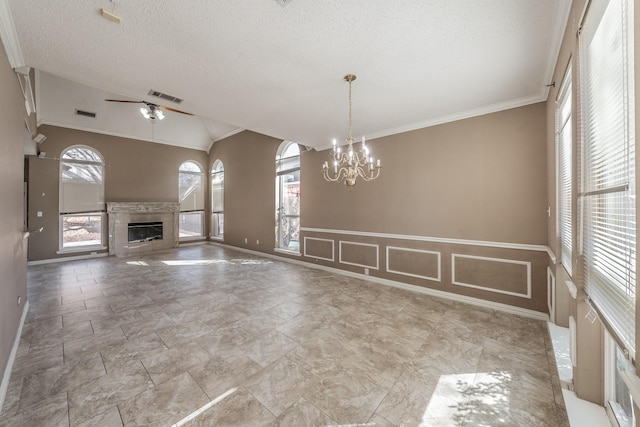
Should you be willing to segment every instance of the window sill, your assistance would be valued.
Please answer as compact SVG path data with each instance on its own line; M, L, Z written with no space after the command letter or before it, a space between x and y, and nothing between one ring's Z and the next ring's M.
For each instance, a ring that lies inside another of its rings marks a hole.
M179 238L179 242L191 241L206 240L206 237L201 235L202 236L195 236L181 237Z
M279 253L296 256L301 256L300 252L298 251L291 250L278 248L274 248L274 252Z
M209 236L209 239L212 241L220 242L224 242L224 238L223 236L217 237L219 236Z
M65 254L73 253L90 252L107 250L108 248L105 246L81 246L83 247L66 248L57 250L56 253L60 255Z

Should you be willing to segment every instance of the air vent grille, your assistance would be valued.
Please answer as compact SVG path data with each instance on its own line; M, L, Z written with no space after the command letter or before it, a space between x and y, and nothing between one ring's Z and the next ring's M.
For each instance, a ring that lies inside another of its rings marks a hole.
M152 96L158 97L162 99L166 100L179 104L183 102L183 99L178 98L158 91L152 90L150 90L148 94Z
M81 110L76 109L76 114L80 116L82 116L94 118L96 117L96 113L94 112L92 112Z

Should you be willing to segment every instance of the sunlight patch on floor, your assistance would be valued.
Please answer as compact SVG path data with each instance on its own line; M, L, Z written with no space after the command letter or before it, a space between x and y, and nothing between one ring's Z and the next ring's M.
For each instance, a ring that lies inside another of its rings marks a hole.
M172 427L180 427L184 425L188 422L192 420L200 415L235 392L237 390L237 386L233 388L228 390L224 393L201 407L187 416L171 426Z

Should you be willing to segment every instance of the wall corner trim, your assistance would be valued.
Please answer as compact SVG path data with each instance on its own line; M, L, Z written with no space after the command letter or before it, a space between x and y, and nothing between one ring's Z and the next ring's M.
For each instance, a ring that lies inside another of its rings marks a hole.
M4 45L9 62L12 68L16 69L25 65L23 54L19 43L17 34L10 8L8 0L0 0L0 38Z
M27 300L24 306L21 318L14 342L13 347L6 365L3 376L2 381L0 384L0 414L2 411L3 407L10 380L12 370L16 357L17 352L19 345L23 327L27 314L29 310L29 301Z

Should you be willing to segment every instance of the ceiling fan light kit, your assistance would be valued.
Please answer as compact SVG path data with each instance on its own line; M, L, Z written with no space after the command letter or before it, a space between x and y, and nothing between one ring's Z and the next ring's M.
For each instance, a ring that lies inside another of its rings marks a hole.
M192 116L193 114L174 108L156 104L150 102L144 101L118 100L112 99L104 99L108 102L128 103L141 104L145 104L139 110L143 117L153 122L164 119L165 115L164 110Z

